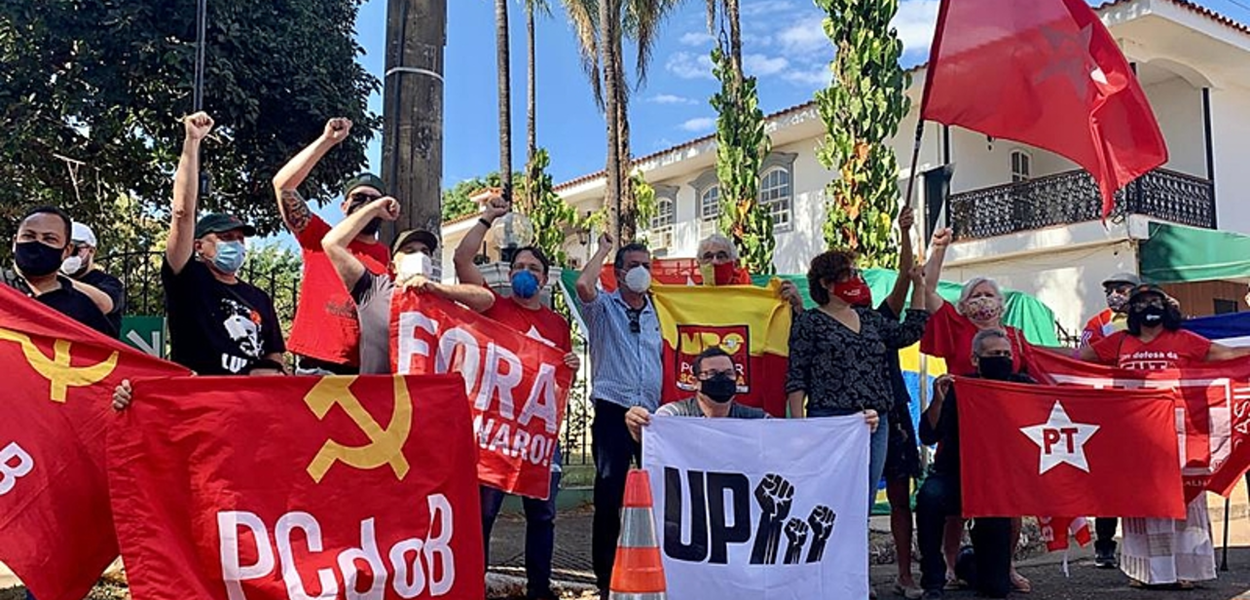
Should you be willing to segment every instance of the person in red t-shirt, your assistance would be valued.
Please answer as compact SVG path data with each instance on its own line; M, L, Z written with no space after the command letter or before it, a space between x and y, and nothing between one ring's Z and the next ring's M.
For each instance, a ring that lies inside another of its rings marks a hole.
M297 374L355 374L359 369L360 330L355 303L325 254L321 242L332 227L313 212L297 189L324 155L332 148L347 139L353 123L343 117L328 120L321 136L287 163L272 180L280 212L287 229L293 233L300 245L303 262L303 274L297 310L287 346L297 356ZM381 220L373 220L350 244L348 249L373 275L385 274L391 259L388 247L377 240ZM377 175L365 173L348 180L343 188L344 196L341 208L345 214L351 214L385 195L384 185Z
M1082 333L1080 346L1092 345L1113 333L1125 329L1128 308L1128 298L1135 287L1141 285L1140 277L1131 273L1119 273L1103 281L1102 284L1108 307L1089 319Z
M1180 328L1183 320L1178 303L1157 286L1139 285L1129 298L1128 327L1078 351L1082 360L1141 371L1176 369L1206 362L1229 360L1250 355L1250 348L1230 348ZM1133 581L1133 585L1164 589L1192 589L1195 581L1216 579L1213 545L1209 535L1210 524L1204 494L1188 504L1186 520L1131 518L1125 520L1121 568Z
M538 247L528 246L516 250L512 257L510 273L511 294L505 298L492 290L494 301L482 314L532 338L549 344L565 352L565 364L576 372L580 367L580 357L572 351L571 327L565 319L541 302L541 291L549 282L550 261ZM559 449L553 459L549 496L545 501L524 497L522 502L526 516L526 549L527 599L546 600L557 598L550 587L554 546L554 523L560 476ZM474 258L494 220L508 213L511 206L497 195L488 200L482 216L461 241L454 254L457 277L462 284L486 286L487 282L475 263ZM505 496L505 492L483 485L480 489L484 543L489 563L489 547L492 528Z

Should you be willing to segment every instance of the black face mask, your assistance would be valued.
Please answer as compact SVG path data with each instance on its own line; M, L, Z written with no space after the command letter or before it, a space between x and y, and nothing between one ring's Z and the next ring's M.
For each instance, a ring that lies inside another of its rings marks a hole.
M1142 324L1149 326L1156 326L1161 324L1166 314L1166 308L1152 305L1137 311L1140 315Z
M23 275L37 277L47 276L57 271L63 262L64 249L54 248L37 241L31 241L16 244L14 250L16 265Z
M379 218L375 218L368 222L365 227L361 231L362 234L368 236L376 236L382 224L382 220Z
M726 403L733 399L737 392L737 385L736 380L733 376L722 374L718 374L711 378L701 381L701 391L703 395L716 402L721 404Z
M978 357L979 373L983 378L993 380L1006 380L1010 378L1014 372L1013 361L1012 357L998 356L992 356L990 357Z

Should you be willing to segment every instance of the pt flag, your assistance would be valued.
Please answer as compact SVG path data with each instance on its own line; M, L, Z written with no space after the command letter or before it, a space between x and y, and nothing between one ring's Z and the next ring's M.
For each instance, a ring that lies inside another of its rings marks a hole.
M957 377L954 385L958 404L963 513L966 518L999 516L1112 514L1127 517L1184 518L1185 512L1173 418L1174 400L1170 390L1097 390L1066 386L1026 385Z
M1205 491L1211 491L1227 497L1238 479L1250 466L1250 378L1250 359L1219 363L1205 363L1200 367L1175 370L1147 371L1124 370L1080 361L1046 352L1035 351L1028 354L1028 373L1048 383L1080 385L1095 388L1162 389L1172 391L1175 404L1175 423L1186 502L1191 501Z
M780 280L773 279L767 287L747 286L653 286L653 298L660 322L664 342L663 355L664 375L661 402L672 402L692 397L695 393L694 358L707 347L719 346L731 355L738 373L738 395L734 401L747 405L762 408L775 417L784 417L786 409L784 390L789 348L788 343L792 316L789 304L780 297Z
M482 535L470 418L461 380L453 376L371 377L208 377L137 380L133 384L134 402L109 434L108 469L117 529L133 597L151 600L303 600L308 598L455 599L482 598L485 592Z
M574 372L564 364L564 352L544 341L529 337L503 324L431 294L410 292L395 296L392 302L392 360L395 373L431 374L456 373L463 376L478 449L477 473L482 484L511 493L542 499L549 495L551 464L557 446Z
M660 548L670 599L770 600L857 599L868 597L868 486L869 430L860 415L813 419L711 419L656 416L644 430L642 465L651 478Z
M185 368L153 358L77 323L6 286L0 285L0 366L4 373L5 397L0 425L0 561L8 565L40 600L82 600L118 553L109 502L105 462L105 434L115 416L111 407L112 390L122 379L188 373Z
M1111 34L1085 0L942 0L927 70L921 118L963 127L991 136L1018 141L1055 152L1079 164L1093 176L1101 192L1104 220L1114 207L1114 193L1137 177L1167 162L1168 154L1160 129L1141 86Z

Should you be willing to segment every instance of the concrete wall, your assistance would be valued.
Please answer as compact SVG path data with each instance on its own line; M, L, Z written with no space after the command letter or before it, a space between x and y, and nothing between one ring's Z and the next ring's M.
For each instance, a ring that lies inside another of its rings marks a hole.
M1201 91L1183 79L1176 77L1144 88L1165 139L1169 152L1169 161L1165 164L1165 168L1200 177L1206 177L1205 146Z
M1250 90L1240 87L1230 87L1211 91L1216 193L1219 229L1250 234L1250 129Z

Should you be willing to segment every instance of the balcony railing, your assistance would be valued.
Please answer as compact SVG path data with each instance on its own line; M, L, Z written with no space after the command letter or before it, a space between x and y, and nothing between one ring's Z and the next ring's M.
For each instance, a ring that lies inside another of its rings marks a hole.
M1099 220L1101 216L1101 195L1092 177L1083 170L1074 170L1018 183L1003 185L950 195L947 214L956 239L978 239L1066 224ZM1165 169L1156 169L1138 178L1116 194L1116 203L1110 218L1136 214L1195 227L1215 228L1216 219L1213 183L1208 180Z

